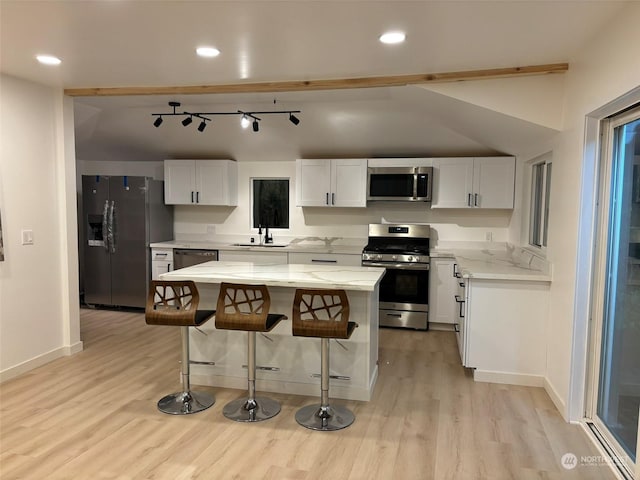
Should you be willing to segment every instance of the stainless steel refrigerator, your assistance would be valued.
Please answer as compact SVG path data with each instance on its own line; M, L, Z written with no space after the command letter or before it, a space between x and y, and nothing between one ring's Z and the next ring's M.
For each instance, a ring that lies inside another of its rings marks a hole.
M138 307L145 307L151 269L150 242L173 240L173 208L164 204L164 193L163 182L144 177L120 176L82 176L82 226L84 237L84 300L86 304L95 305Z

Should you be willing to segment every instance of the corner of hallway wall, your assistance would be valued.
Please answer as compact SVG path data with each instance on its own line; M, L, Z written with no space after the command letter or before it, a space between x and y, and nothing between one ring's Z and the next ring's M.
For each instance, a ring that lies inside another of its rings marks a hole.
M62 126L63 99L61 90L44 86L0 73L0 195L5 261L0 263L0 372L3 378L16 369L34 368L40 362L78 350L79 335L66 332L69 316L74 314L64 307L73 290L69 274L62 269L65 263L73 272L72 257L62 239L71 237L73 232L67 232L68 224L61 221L66 215L74 216L74 212L60 212L66 205L64 186L60 180L68 173L64 167L65 146L64 131L70 125ZM21 245L21 230L32 230L34 245Z

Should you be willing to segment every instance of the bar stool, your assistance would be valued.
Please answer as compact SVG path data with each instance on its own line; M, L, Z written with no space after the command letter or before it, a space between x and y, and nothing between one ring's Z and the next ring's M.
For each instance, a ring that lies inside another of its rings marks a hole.
M223 411L224 416L232 420L242 422L256 422L271 418L279 413L281 408L279 402L267 397L256 397L255 392L256 357L256 332L269 332L281 321L288 318L283 314L269 314L270 302L270 296L266 285L250 285L227 283L221 283L214 326L219 329L247 331L248 341L248 396L233 401L224 406Z
M349 322L349 302L345 291L340 289L326 289L322 290L306 289L296 289L293 306L292 332L294 336L315 337L321 338L321 402L303 407L296 412L295 418L299 424L309 429L327 431L339 430L347 427L355 421L355 415L346 407L329 405L329 339L348 339L358 325L354 322Z
M181 326L182 353L181 366L182 391L170 394L159 400L157 406L160 411L167 414L182 415L196 413L211 407L215 402L214 397L204 392L193 392L190 388L189 327L196 327L205 323L215 314L215 310L198 310L199 294L194 281L159 281L151 281L145 312L146 324L153 325Z

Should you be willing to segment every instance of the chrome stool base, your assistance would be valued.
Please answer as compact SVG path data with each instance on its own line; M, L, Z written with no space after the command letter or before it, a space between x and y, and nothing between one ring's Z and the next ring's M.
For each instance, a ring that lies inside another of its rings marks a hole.
M323 406L319 404L314 404L303 407L296 412L295 416L296 420L300 425L313 430L326 431L333 431L342 429L348 427L354 422L355 418L354 414L347 408L340 406Z
M158 410L166 414L179 415L184 415L196 413L207 409L215 403L214 397L205 392L184 391L174 393L166 396L159 400L157 404Z
M257 422L269 419L277 415L281 409L280 403L270 398L264 397L256 397L252 402L245 397L230 402L223 407L223 415L227 418L239 422Z

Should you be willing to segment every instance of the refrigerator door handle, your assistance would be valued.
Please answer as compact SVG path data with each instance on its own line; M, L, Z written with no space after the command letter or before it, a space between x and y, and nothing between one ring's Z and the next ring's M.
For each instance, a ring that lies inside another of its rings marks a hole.
M109 209L108 200L105 200L103 211L102 228L102 238L103 244L105 251L109 252L108 237L108 213Z
M108 238L110 247L111 254L116 252L115 244L114 225L115 204L115 201L112 201L109 213Z

